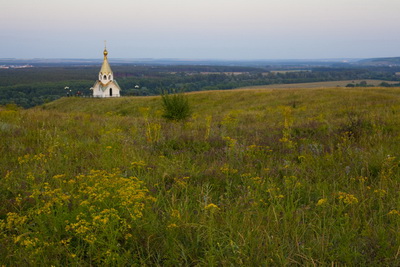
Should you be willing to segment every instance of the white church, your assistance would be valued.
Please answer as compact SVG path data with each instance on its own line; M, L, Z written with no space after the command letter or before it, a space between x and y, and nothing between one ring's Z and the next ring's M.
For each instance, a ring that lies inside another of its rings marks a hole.
M96 81L92 88L90 88L93 92L93 97L120 97L120 93L121 89L117 83L115 79L114 81L113 73L109 64L107 56L108 54L106 47L105 48L103 54L104 54L104 58L103 63L101 69L99 73L99 80Z

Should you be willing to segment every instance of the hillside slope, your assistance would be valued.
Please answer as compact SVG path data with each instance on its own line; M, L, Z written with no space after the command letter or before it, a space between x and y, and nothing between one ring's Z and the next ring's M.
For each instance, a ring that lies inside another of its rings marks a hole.
M194 113L186 122L171 122L162 118L161 100L157 97L138 97L111 99L64 98L37 108L25 110L10 106L0 108L0 229L0 265L11 266L255 266L400 266L399 250L400 242L400 88L333 88L328 89L248 90L218 91L188 94Z
M261 110L267 107L276 107L280 105L300 105L309 108L329 110L346 103L351 106L356 105L363 105L368 106L370 101L376 102L375 98L391 100L397 92L397 88L339 88L335 87L331 88L294 88L283 90L284 88L277 90L267 87L256 87L256 89L250 88L231 90L192 92L187 94L194 112L203 114L216 115L227 113L233 110ZM73 97L69 98L65 97L39 107L40 109L67 112L83 112L93 114L99 114L103 115L107 114L126 115L137 117L143 114L139 111L144 108L148 108L154 113L160 113L162 109L160 96L150 96L146 97L128 97L101 99L99 98L77 98Z

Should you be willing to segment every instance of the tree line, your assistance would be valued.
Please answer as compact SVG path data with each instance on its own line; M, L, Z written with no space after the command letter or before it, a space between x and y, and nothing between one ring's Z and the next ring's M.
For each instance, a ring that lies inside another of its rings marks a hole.
M248 86L329 81L377 79L391 81L400 81L400 77L395 75L396 70L380 68L323 68L319 67L311 68L305 71L285 72L272 72L273 66L267 66L262 68L234 66L144 66L122 65L113 67L114 75L122 89L121 94L127 96L137 96L160 95L164 90L192 91L233 89ZM92 91L88 90L94 83L99 71L98 66L81 67L47 67L7 70L0 70L0 105L14 103L22 107L28 108L69 95L74 97L79 91L81 96L90 96ZM388 82L381 85L388 86ZM70 88L65 91L65 87Z

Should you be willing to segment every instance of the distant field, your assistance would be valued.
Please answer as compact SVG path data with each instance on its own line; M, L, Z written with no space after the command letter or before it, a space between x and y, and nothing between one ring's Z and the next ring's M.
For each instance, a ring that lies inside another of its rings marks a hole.
M304 72L311 72L311 70L279 70L275 71L273 70L269 72L277 74L278 73L284 74L289 73Z
M261 86L257 86L243 87L246 89L258 89L269 88L267 89L276 88L319 88L340 87L346 87L347 84L351 83L356 84L362 82L360 81L365 81L369 84L376 86L383 82L394 83L398 83L398 80L397 82L393 81L393 82L389 81L377 80L348 80L344 81L337 81L319 82L305 83L283 84L277 84Z

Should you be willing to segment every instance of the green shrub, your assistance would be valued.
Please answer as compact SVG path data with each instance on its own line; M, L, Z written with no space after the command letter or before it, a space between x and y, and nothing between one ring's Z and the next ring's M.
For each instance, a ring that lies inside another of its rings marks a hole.
M188 99L189 98L182 93L169 94L165 92L162 95L162 100L163 108L164 112L162 116L167 119L170 120L179 121L184 120L190 117L191 113L191 108Z

